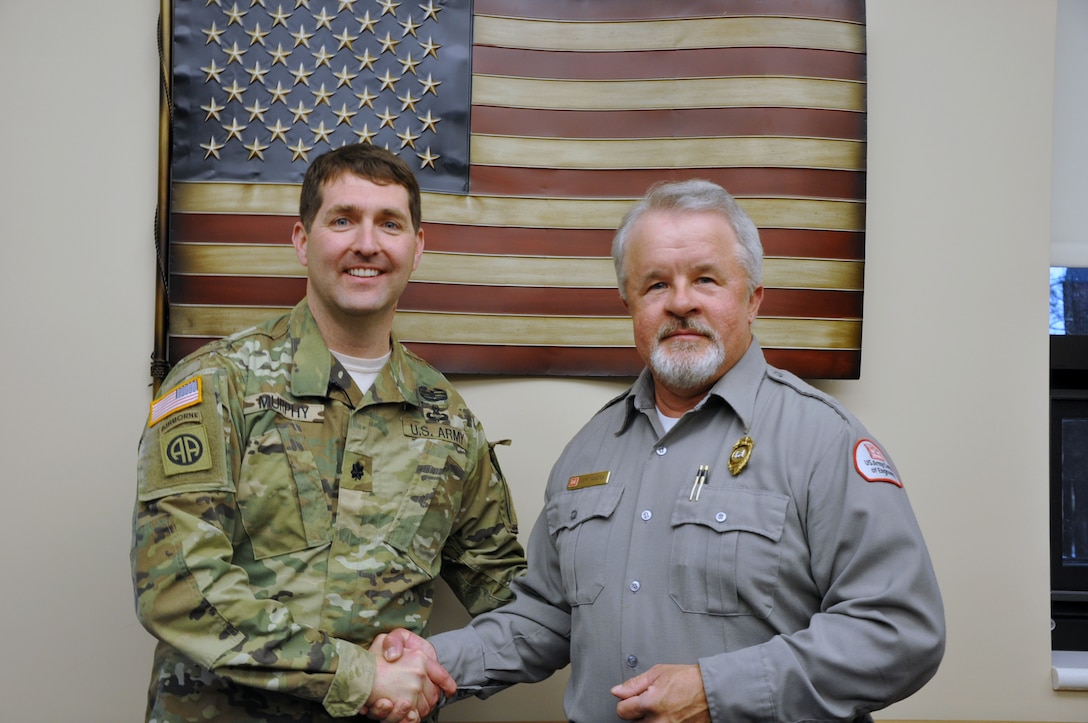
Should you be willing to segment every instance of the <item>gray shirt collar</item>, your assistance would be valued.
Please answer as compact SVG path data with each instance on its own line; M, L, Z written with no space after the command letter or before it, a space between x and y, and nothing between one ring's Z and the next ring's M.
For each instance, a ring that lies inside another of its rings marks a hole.
M712 386L706 399L695 408L703 408L712 398L718 398L730 406L740 419L746 429L750 427L754 414L755 402L760 384L766 373L767 365L759 342L753 337L752 343L741 359ZM655 414L654 381L648 368L644 368L629 390L617 400L623 399L626 403L626 410L620 427L616 432L617 436L628 428L638 413Z

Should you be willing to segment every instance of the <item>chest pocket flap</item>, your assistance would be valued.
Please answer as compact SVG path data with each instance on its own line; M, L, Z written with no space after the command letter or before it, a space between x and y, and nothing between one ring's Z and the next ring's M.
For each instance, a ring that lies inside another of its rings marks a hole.
M748 532L760 535L774 542L778 542L782 538L789 501L789 496L771 492L738 488L718 488L706 486L702 488L699 501L689 501L685 495L675 505L672 516L672 525L677 526L687 524L701 525L720 533L731 532Z
M624 488L619 485L604 485L602 486L561 492L549 501L547 519L550 534L554 535L561 530L572 530L590 519L610 517L614 513Z

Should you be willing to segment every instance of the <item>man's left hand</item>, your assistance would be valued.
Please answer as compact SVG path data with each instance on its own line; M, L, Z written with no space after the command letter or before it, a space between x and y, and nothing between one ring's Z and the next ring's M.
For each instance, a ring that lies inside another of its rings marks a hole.
M650 723L709 723L710 717L699 665L656 665L648 671L612 688L611 693L621 699L617 706L617 716L624 720L638 720Z

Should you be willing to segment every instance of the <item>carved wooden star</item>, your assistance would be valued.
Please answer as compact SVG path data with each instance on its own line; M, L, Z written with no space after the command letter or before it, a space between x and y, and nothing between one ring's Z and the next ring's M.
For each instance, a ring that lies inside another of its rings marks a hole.
M308 122L309 115L313 112L313 108L306 108L301 100L298 104L295 108L291 109L293 116L293 123L297 123L301 120L304 122Z
M274 66L278 63L283 64L286 68L287 62L292 50L287 50L283 48L282 43L280 43L275 51L271 51L271 65Z
M441 84L442 81L438 81L434 80L431 74L428 74L427 80L419 79L420 84L423 86L423 95L429 92L437 96L437 86Z
M422 123L423 130L425 131L429 130L437 135L437 124L441 121L441 117L434 117L429 109L425 116L417 116L418 120Z
M303 45L309 49L309 40L313 37L313 33L307 33L305 29L304 25L300 24L299 30L295 33L290 33L295 40L294 48Z
M318 90L311 91L315 98L315 107L322 104L326 105L331 107L330 102L331 97L333 96L335 91L327 90L325 85L323 82Z
M249 106L245 106L245 110L250 113L249 119L252 123L253 120L258 119L262 122L264 121L264 115L269 108L261 106L259 99Z
M308 71L300 61L299 68L295 71L291 71L291 73L295 79L294 85L302 84L309 85L309 78L313 73L313 71Z
M396 46L402 41L392 38L391 33L387 32L383 38L378 38L378 41L381 43L382 47L381 53L389 52L395 54Z
M292 161L296 161L300 159L304 161L308 161L307 153L313 148L309 146L305 146L301 138L297 142L294 146L289 146L289 150L291 150L293 155Z
M362 56L356 54L355 58L360 61L360 70L366 69L369 70L374 70L374 63L379 58L370 55L369 48L366 48Z
M346 123L350 126L352 117L357 114L357 111L348 110L346 103L344 103L340 110L334 112L338 119L337 126Z
M213 20L211 27L206 29L202 29L202 31L207 37L205 45L211 44L213 42L217 44L221 44L221 36L224 31L218 29L216 24Z
M238 124L236 117L232 119L232 123L228 126L224 126L224 128L227 132L226 142L229 142L231 138L237 138L239 141L244 143L241 133L247 126Z
M325 8L323 8L319 14L313 16L316 22L316 28L318 29L324 26L332 33L331 21L335 18L335 15L329 16Z
M274 13L271 13L272 26L274 29L277 25L281 25L285 28L288 28L287 21L292 14L288 12L284 12L281 4Z
M415 112L416 108L415 107L419 100L420 99L413 96L410 90L403 96L399 96L398 99L402 102L401 111L410 110Z
M401 141L401 150L408 146L415 150L415 140L419 138L421 134L414 134L409 126L402 132L396 134Z
M220 75L223 69L218 67L214 59L211 60L210 66L199 68L206 73L205 83L215 80L216 82L220 82Z
M236 62L241 65L242 63L242 56L248 52L246 49L240 48L236 41L231 47L224 50L227 55L227 63L228 67L231 62Z
M405 37L409 35L416 37L416 30L420 27L410 15L406 21L401 21L400 24L403 29L402 37Z
M258 60L252 68L247 68L246 70L250 75L251 83L257 83L264 84L264 77L270 70L262 68Z
M265 39L271 32L262 30L259 21L252 30L246 30L251 39L250 45L259 44L263 46L265 45Z
M206 154L204 158L206 160L213 155L216 159L220 159L219 150L223 148L225 144L218 143L213 135L208 144L200 144L200 147L206 150Z
M387 89L395 92L395 87L396 83L401 78L392 76L390 71L387 69L384 75L377 78L381 83L381 88L379 92L383 91Z
M360 24L359 33L369 32L374 35L375 31L375 27L379 19L372 19L368 10L362 18L357 17L355 18Z
M432 153L431 149L429 146L423 154L417 153L417 155L421 160L420 168L430 167L431 169L435 169L435 163L441 156Z
M378 96L377 94L373 94L370 92L368 87L364 87L363 92L355 94L359 101L359 108L366 106L373 108L373 102Z
M281 102L285 105L287 105L290 89L283 86L282 81L278 81L277 86L269 91L271 95L271 103Z
M421 47L424 52L424 57L429 55L438 60L438 55L437 53L438 49L442 47L441 45L433 42L432 38L429 37L426 42L421 43Z
M379 129L387 126L395 130L394 123L398 116L395 114L391 113L387 106L384 113L380 113L376 116L381 122Z
M352 88L352 80L357 77L357 74L351 73L346 64L345 64L340 72L334 73L334 75L338 80L337 88L345 86Z
M284 126L281 120L277 119L274 126L266 126L266 129L270 131L271 135L271 141L281 140L286 145L288 144L288 140L286 136L286 131L290 129L290 126Z
M309 129L314 133L314 144L323 141L329 144L331 132L334 130L330 128L325 128L324 120L322 120L316 128Z
M216 121L221 121L220 112L225 109L225 105L219 105L214 97L210 99L209 104L201 107L202 110L206 111L205 121L212 119L214 117Z
M249 151L248 160L253 160L254 156L260 160L264 160L263 151L267 149L269 146L260 143L259 137L255 136L253 142L249 145L243 146Z
M424 12L424 20L429 19L438 20L438 14L443 8L440 6L436 6L433 0L428 0L428 4L419 6Z
M346 48L350 51L353 51L353 42L359 37L350 35L347 28L344 28L340 35L334 35L334 37L339 43L338 50L342 50Z
M243 18L247 13L249 11L240 10L236 2L231 9L225 12L228 18L228 27L233 24L243 25Z
M236 100L241 103L243 100L242 94L247 90L247 87L240 87L236 78L230 86L223 86L223 90L228 94L227 103L231 102L232 100Z
M358 142L363 143L371 143L373 138L377 135L378 132L370 131L367 124L364 125L362 129L354 129L354 133L358 138Z
M419 60L414 60L410 52L405 59L398 58L396 61L402 65L402 74L410 73L414 75L416 74L416 67L422 62Z
M335 57L335 53L329 53L324 45L322 45L319 51L311 53L315 59L315 69L323 65L331 69L330 61Z

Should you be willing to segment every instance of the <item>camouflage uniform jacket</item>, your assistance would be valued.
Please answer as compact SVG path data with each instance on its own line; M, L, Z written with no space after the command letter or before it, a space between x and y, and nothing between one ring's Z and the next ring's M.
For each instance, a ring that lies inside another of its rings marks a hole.
M138 618L159 641L149 694L148 720L317 721L355 715L371 693L375 664L366 648L377 634L401 625L425 635L437 576L441 575L472 615L494 608L509 600L508 582L525 568L508 488L478 420L445 377L393 340L391 358L368 392L362 393L328 350L305 301L286 315L207 346L179 363L164 382L165 394L155 401L139 447L139 476L131 558Z

